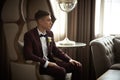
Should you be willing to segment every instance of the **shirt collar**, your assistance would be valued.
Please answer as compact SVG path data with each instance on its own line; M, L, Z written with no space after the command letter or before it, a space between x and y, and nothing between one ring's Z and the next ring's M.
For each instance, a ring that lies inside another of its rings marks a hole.
M41 34L46 35L46 30L44 33L42 32L37 28L38 34L40 35Z

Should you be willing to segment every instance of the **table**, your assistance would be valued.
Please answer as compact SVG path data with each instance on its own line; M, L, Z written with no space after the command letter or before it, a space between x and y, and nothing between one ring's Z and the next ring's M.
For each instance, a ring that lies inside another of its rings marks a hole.
M65 45L59 44L57 41L56 44L57 47L62 49L65 53L69 54L71 54L67 52L70 52L66 50L70 50L68 48L76 48L85 47L87 45L84 43L79 42L75 42L75 44L71 45ZM76 55L77 54L73 54L71 55ZM74 53L74 49L73 50ZM74 58L76 58L75 56ZM72 56L72 57L73 57L74 56Z
M56 41L56 45L59 49L60 48L64 49L63 48L65 49L64 52L67 53L67 49L70 48L79 48L87 46L86 45L86 43L76 42L74 43L76 44L70 45L64 45L60 44L57 42ZM79 57L75 55L75 59L77 60L76 57ZM82 76L81 75L81 80L82 80ZM72 57L74 56L70 56ZM73 59L74 59L74 58L73 58Z
M64 48L77 47L83 47L87 45L85 43L77 42L75 44L71 45L64 45L60 44L57 42L56 41L56 46L60 48Z

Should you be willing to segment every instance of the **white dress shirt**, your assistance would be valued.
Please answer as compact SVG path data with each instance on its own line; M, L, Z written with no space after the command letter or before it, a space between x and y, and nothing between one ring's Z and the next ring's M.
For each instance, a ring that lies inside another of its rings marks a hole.
M49 60L47 56L48 54L47 45L46 38L44 37L40 37L40 39L42 46L43 55L43 59L45 59L46 61L45 66L44 64L45 69L48 65L49 61L48 60ZM45 35L46 33L47 32L42 33L38 28L37 30L39 35L42 35L40 34Z

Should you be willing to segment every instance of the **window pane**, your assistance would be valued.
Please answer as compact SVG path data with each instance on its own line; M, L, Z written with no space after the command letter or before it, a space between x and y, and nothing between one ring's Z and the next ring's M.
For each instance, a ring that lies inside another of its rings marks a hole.
M106 3L105 8L105 20L104 24L105 22L104 27L104 34L108 35L109 34L120 34L120 0L115 0L109 1L111 0L106 0L105 5Z
M53 25L52 30L54 34L55 38L56 42L57 41L64 37L65 35L65 22L66 24L65 19L66 17L65 12L61 11L58 4L57 0L50 0L53 10L56 20Z
M120 0L96 0L96 8L95 23L95 34L97 35L98 34L105 35L116 34L120 34L120 8L119 10L120 6Z

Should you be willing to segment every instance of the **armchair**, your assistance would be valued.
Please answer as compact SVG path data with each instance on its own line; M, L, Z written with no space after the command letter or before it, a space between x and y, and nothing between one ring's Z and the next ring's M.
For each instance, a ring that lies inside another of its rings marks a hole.
M52 13L51 15L54 21L55 19L53 15L52 10L50 5L49 0L17 0L6 0L2 10L1 16L2 16L3 31L4 31L6 43L6 48L9 62L9 66L11 75L11 80L53 80L53 78L47 75L40 75L38 71L39 67L37 66L41 65L37 63L32 61L25 61L22 50L24 44L23 43L23 39L24 33L34 27L36 27L36 24L33 17L34 13L35 12L39 9L42 9L50 11Z
M21 54L19 54L18 50L17 52L17 47L15 43L16 43L15 39L16 33L17 35L18 26L15 24L11 24L12 23L8 24L4 24L4 27L3 25L6 40L7 52L9 60L9 66L10 64L9 68L10 66L11 77L12 79L10 80L38 80L37 71L36 73L37 69L37 63L36 65L32 63L26 63L23 58Z
M26 60L25 62L26 64L30 64L34 65L34 66L36 69L36 71L35 71L37 75L37 77L41 80L54 80L54 78L48 75L40 75L39 71L39 67L40 63L35 62L31 60ZM20 51L23 56L23 51L22 53L23 49L24 43L20 41L18 41L18 43L19 53ZM71 78L71 73L67 73L66 78L66 80L70 80Z
M105 36L107 37L103 37L96 39L95 39L90 42L92 54L94 68L95 68L96 79L99 78L98 80L119 80L120 78L118 75L120 75L120 63L118 62L116 62L116 58L119 57L119 61L120 59L120 57L118 56L115 56L115 41L114 43L115 36ZM118 51L120 47L117 47ZM119 44L117 43L119 45L120 45L120 41Z

